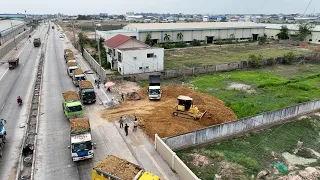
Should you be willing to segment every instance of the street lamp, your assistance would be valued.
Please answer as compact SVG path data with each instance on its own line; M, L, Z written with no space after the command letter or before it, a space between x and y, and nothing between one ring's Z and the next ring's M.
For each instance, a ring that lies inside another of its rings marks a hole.
M98 27L101 27L101 24L95 24L95 39L97 40L98 44L98 49L99 59L99 63L101 67L102 65L101 60L100 45L100 38L96 39L96 33Z
M17 46L15 36L15 30L14 32L12 21L10 20L12 32L13 34L15 46L15 50L17 50Z

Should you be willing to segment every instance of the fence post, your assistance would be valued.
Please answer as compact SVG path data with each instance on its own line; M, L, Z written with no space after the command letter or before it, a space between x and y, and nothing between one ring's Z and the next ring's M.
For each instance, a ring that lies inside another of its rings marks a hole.
M156 133L155 136L155 142L154 147L157 151L157 139L158 135Z
M171 163L173 171L175 168L175 162L174 164L175 160L176 154L174 151L172 155L172 161L171 159L172 162Z

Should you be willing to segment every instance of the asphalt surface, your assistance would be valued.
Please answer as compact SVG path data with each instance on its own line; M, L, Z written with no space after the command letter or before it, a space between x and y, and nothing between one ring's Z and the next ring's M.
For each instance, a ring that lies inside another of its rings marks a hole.
M20 52L19 60L20 58L19 66L12 70L8 70L8 64L6 63L0 65L0 90L1 94L0 99L0 117L7 120L6 128L7 134L7 142L4 148L3 156L0 160L0 179L14 179L18 162L21 145L25 131L25 128L19 128L20 125L26 122L28 114L29 107L28 103L31 99L32 86L34 83L36 68L40 55L40 48L34 48L32 43L25 41L25 43L20 50L18 48L18 55ZM46 31L46 26L41 26L32 37L40 37L43 41ZM23 106L18 106L16 99L20 95L23 100Z

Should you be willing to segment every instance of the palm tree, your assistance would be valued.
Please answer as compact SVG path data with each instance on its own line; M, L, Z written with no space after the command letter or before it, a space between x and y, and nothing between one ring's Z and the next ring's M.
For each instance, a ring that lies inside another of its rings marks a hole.
M177 38L178 40L182 40L183 36L182 32L180 32L177 34Z
M170 35L166 33L164 35L164 41L166 41L166 42L170 40Z

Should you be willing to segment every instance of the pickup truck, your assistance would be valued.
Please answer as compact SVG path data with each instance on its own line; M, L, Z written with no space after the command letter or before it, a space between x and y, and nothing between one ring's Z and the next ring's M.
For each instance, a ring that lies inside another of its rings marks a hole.
M68 62L67 65L67 72L70 77L74 76L73 75L73 71L76 69L78 69L77 63L73 62Z
M74 85L79 86L79 82L87 79L86 78L86 77L82 69L78 68L78 69L73 70L72 77L72 81Z
M71 145L69 147L71 151L72 160L75 161L83 160L93 158L94 156L94 144L92 141L91 131L89 119L87 118L77 118L75 119L70 119L70 129L71 127L70 134L70 143Z
M63 111L65 115L68 119L76 117L81 117L83 114L83 108L82 104L78 95L75 91L68 91L63 93L62 92L63 100L62 104L63 110Z
M111 155L109 155L103 160L98 163L92 170L92 180L159 180L161 179L157 176L148 172L147 172L142 168L124 159Z
M79 94L80 98L83 103L95 103L96 101L96 95L94 91L94 88L91 82L86 80L82 81L80 81L79 84Z
M41 39L39 38L34 38L33 43L35 48L36 47L40 47L41 43Z

